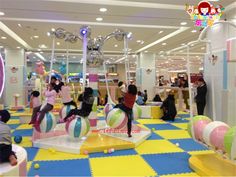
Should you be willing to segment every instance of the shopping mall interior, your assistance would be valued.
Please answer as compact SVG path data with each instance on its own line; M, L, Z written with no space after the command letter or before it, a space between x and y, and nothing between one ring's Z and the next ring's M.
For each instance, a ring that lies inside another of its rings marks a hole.
M236 176L236 10L236 0L91 0L0 0L0 177L14 176L18 177L69 176L156 176L160 177L195 176Z

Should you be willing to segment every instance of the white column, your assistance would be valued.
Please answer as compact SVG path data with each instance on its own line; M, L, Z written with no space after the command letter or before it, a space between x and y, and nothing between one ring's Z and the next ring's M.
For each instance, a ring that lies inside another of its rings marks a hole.
M214 87L215 108L216 112L216 120L223 121L228 124L232 126L236 125L236 118L235 120L236 111L235 107L236 103L236 83L235 85L236 79L236 62L232 62L228 61L227 44L227 39L234 37L236 37L236 29L232 27L227 24L219 24L214 26L208 31L207 35L207 39L212 42L212 54L218 57L218 59L213 67L209 60L210 55L206 55L204 63L204 76L208 86L208 92L206 113L211 118L213 114L212 109L212 88ZM213 74L213 82L210 81ZM214 83L214 86L211 84ZM209 48L208 51L209 54Z
M148 100L149 100L153 99L155 92L156 76L155 60L156 56L154 53L140 53L140 54L138 58L136 76L136 81L137 85L143 93L144 90L147 90L148 96Z
M19 50L6 48L5 51L5 58L6 76L6 80L4 98L4 102L6 106L14 105L14 94L20 94L20 96L18 100L18 104L22 106L25 102L25 99L24 84L26 80L26 68L25 51L22 49L17 49Z

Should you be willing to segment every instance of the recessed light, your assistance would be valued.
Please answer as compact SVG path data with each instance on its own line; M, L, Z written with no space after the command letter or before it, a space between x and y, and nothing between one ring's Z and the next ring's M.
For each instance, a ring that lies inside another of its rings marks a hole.
M40 37L36 35L32 37L34 37L36 39Z
M15 48L19 49L22 48L18 46Z
M102 12L106 12L108 10L105 8L100 8L99 11Z
M103 21L103 18L99 17L98 18L97 16L96 21Z
M159 31L159 34L163 33L163 31Z
M148 53L148 51L145 51L145 53Z
M163 46L167 45L167 43L162 43Z
M195 45L193 44L189 45L192 47Z
M22 25L20 24L18 24L18 27L22 28Z
M4 12L0 12L0 16L4 16L6 14Z
M44 49L48 47L44 44L40 44L42 45L39 45L39 48Z
M7 37L3 36L2 35L1 39L7 39Z
M187 22L182 22L180 23L182 26L187 25Z
M201 50L204 50L205 48L206 47L202 47Z
M41 51L41 49L37 49L37 51Z
M193 30L190 32L195 33L197 32L197 30Z
M51 31L54 32L55 32L55 28L51 28Z
M60 42L57 42L57 45L60 45Z
M181 46L185 46L187 44L183 43L182 42Z
M117 43L116 45L115 43L114 47L118 47Z
M138 43L139 43L142 41L140 40L135 41Z
M52 34L49 32L47 32L47 36L50 36Z
M0 48L3 48L3 46L0 46Z
M182 50L178 51L182 53L184 51Z

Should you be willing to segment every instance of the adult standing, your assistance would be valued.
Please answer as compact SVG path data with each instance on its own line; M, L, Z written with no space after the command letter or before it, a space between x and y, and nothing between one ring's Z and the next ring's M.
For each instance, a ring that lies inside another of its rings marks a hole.
M206 83L203 78L201 78L198 80L197 95L196 94L195 99L197 106L198 115L202 115L204 114L204 110L206 103L206 101L207 87Z
M185 105L186 105L186 109L189 110L190 108L188 100L189 98L189 91L187 90L183 90L182 92ZM185 89L183 88L188 88L189 84L188 86L188 81L186 79L182 79L181 78L179 87Z

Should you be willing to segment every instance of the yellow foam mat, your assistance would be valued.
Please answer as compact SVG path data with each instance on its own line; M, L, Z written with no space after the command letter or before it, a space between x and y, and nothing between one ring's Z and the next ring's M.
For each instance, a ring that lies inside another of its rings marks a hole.
M201 177L195 173L184 173L183 174L179 174L167 175L163 175L159 177Z
M204 150L202 151L193 151L187 152L191 155L197 155L210 154L214 154L216 153L212 150Z
M161 106L152 106L151 109L151 117L154 119L160 119L163 115L163 110L159 107Z
M27 164L27 171L29 171L32 165L32 161L28 161Z
M166 139L182 139L191 138L187 131L183 130L159 130L161 131L157 130L159 131L153 131L156 133Z
M97 158L90 158L90 167L91 165L92 176L157 176L156 172L147 164L143 158L137 155L132 155L134 156L119 156L115 157Z
M39 149L39 150L35 158L34 157L34 161L47 161L62 160L62 159L64 160L68 160L79 159L88 158L88 155L73 154L60 152L58 151L52 152L51 150L43 149Z
M181 129L186 130L187 130L187 125L189 124L185 123L173 123L171 124Z
M99 117L103 117L105 115L102 113L98 113L97 116Z
M220 155L215 153L215 154L196 155L192 156L189 160L190 167L199 175L202 176L236 176L236 164L226 159L223 159Z
M82 146L81 147L81 152L83 153L85 150L91 153L92 152L101 152L104 150L108 150L109 148L113 148L117 150L134 148L136 144L126 141L116 138L115 138L105 135L97 133L91 133L84 142Z
M183 150L178 147L167 140L147 140L144 142L135 149L139 154L147 154L164 153L168 153L179 152L183 152Z
M32 147L32 144L31 137L23 137L22 140L23 141L19 144L17 145L24 147ZM14 139L13 141L14 137L12 137L12 141L14 144Z
M8 124L19 124L20 123L19 120L14 119L10 119L7 123Z
M164 120L156 119L138 119L137 122L139 122L141 124L164 124L167 122L162 121Z
M18 126L16 130L30 129L32 129L32 125L25 124L21 124L19 127Z

